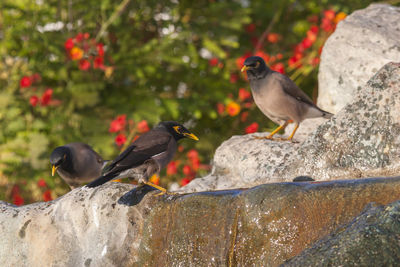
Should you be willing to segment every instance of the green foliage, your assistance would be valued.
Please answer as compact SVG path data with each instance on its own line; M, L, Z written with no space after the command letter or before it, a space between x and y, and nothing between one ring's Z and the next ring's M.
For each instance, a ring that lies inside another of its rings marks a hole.
M259 123L264 131L274 126L253 105L241 108L249 113L248 119L242 121L239 115L233 116L217 112L216 103L240 102L237 98L239 87L248 88L248 84L236 65L236 60L247 52L256 52L253 42L266 31L280 34L281 40L277 43L261 42L260 50L271 55L283 54L281 61L287 66L287 61L292 55L293 46L301 41L312 24L308 19L312 14L321 17L324 10L331 9L348 13L356 9L366 7L370 1L353 0L349 1L294 1L290 0L280 1L210 1L110 0L81 0L59 1L1 0L0 7L0 120L2 130L0 134L0 190L0 199L10 199L11 186L16 183L26 186L24 196L27 202L40 200L41 196L35 184L42 177L57 196L69 190L59 179L50 177L49 154L57 146L76 141L87 142L105 158L112 159L121 151L114 143L115 134L108 132L110 122L119 114L124 114L135 122L147 120L151 126L162 120L175 120L186 123L200 138L200 142L182 142L185 152L192 148L198 149L202 162L209 162L216 147L224 140L235 134L243 134L246 126L253 122ZM104 68L80 70L77 60L72 60L64 46L67 39L75 37L79 33L90 33L90 38L105 45ZM302 68L287 68L286 72L310 95L315 91L317 68L304 63ZM48 87L53 89L52 102L47 105L29 105L30 98L34 95L41 96ZM42 79L28 88L20 88L21 77L39 73ZM306 54L310 57L317 57L317 49L322 45L323 37ZM245 29L250 23L255 26L254 32ZM211 65L210 58L218 59L218 65ZM174 179L161 179L162 184L166 185ZM232 74L238 76L238 81L232 81Z

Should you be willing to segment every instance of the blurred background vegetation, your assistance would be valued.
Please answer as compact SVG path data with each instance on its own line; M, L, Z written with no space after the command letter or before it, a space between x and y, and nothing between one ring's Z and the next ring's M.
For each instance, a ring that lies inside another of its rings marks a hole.
M53 199L69 191L68 187L58 176L50 177L49 155L55 147L75 141L87 142L106 159L112 159L138 135L146 131L161 120L175 120L183 123L200 138L199 142L183 142L175 159L161 175L160 184L166 187L184 185L195 177L207 174L214 151L221 142L233 135L269 130L275 126L253 105L245 75L240 72L241 65L247 56L254 54L262 56L274 70L285 73L313 98L317 96L317 76L319 57L323 43L334 30L337 23L352 11L365 7L373 1L349 0L326 0L314 1L304 0L256 1L244 0L202 0L196 1L160 0L1 0L0 8L0 199L20 204Z

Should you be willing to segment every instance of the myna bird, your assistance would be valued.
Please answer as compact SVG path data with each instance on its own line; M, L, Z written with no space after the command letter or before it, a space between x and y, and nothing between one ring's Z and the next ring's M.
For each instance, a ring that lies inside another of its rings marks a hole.
M105 162L100 155L93 150L89 145L77 142L55 148L50 157L50 162L52 166L52 177L57 172L64 181L73 189L85 183L90 182L100 176Z
M197 141L197 137L182 125L173 121L160 122L155 128L142 135L137 139L113 161L109 165L101 177L100 177L86 186L91 187L96 187L114 179L121 178L132 178L136 180L141 184L146 184L161 191L163 195L167 190L148 181L153 174L158 173L171 161L177 149L177 141L185 137L193 139Z
M243 67L241 71L246 71L254 100L259 109L269 118L280 126L263 139L273 139L273 135L285 127L293 121L296 125L292 133L286 140L292 139L299 125L304 119L320 117L330 118L334 115L317 107L307 95L288 77L278 72L273 71L267 67L263 59L257 56L253 56L246 59Z

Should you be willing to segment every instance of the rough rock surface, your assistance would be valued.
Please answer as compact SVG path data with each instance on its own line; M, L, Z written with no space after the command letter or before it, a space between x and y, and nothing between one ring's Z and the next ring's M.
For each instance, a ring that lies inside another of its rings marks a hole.
M317 242L309 249L307 249L281 266L289 267L292 266L347 266L351 264L353 266L398 266L400 263L400 200L385 206L375 206L371 204L362 214L358 216L349 224L336 230L333 234Z
M392 176L400 174L400 63L388 63L372 77L365 87L357 88L353 101L340 111L334 117L318 126L316 130L308 135L300 132L295 138L299 143L254 139L252 135L234 136L222 144L216 151L213 162L213 168L211 174L205 177L196 179L181 189L181 192L199 191L254 186L260 184L274 182L289 181L298 176L309 176L319 180L350 179L359 177ZM255 135L267 135L268 133L256 133Z
M395 7L384 4L372 4L365 9L356 11L339 23L335 31L329 38L325 44L322 52L318 78L319 82L319 90L318 105L322 108L334 113L336 113L352 100L357 88L362 87L382 66L391 61L400 62L400 7Z
M400 198L400 177L326 182L310 182L270 184L244 190L220 191L158 197L152 191L143 197L148 190L138 190L128 193L134 186L128 184L108 183L95 189L79 188L72 191L60 198L50 202L44 202L18 207L0 201L0 267L17 266L21 267L52 266L276 266L295 256L321 238L331 233L339 226L348 223L363 210L368 203L375 202L380 205L385 205Z

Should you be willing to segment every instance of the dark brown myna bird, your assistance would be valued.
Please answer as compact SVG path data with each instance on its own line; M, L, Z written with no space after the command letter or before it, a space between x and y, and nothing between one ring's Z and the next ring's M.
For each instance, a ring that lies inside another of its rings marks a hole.
M286 140L292 139L299 125L304 119L320 117L330 118L334 115L317 107L307 95L288 77L278 72L273 71L267 67L264 61L261 57L253 56L246 59L243 67L241 71L246 71L254 100L259 109L269 118L280 126L267 136L262 138L273 139L273 135L285 127L293 121L296 125L292 133Z
M167 121L161 122L154 128L148 132L142 135L136 140L113 161L107 167L103 175L86 186L91 187L96 187L114 179L123 178L133 178L142 184L146 184L162 191L163 195L167 190L148 181L153 174L158 173L171 161L177 149L177 141L185 137L193 139L197 141L197 137L182 125L173 121Z
M100 176L105 162L100 155L93 150L89 145L77 142L55 148L50 157L50 162L52 166L52 177L57 172L64 181L73 189L81 185L92 181Z

